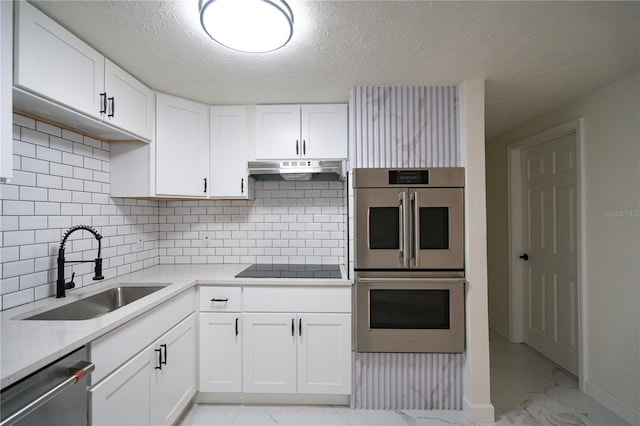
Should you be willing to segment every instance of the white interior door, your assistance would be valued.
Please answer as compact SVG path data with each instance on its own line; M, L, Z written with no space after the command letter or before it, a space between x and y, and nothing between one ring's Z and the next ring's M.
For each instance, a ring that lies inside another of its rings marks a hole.
M578 298L577 275L577 176L576 135L572 134L521 150L522 192L523 257L527 257L523 271L524 293L523 302L524 342L573 374L578 375Z

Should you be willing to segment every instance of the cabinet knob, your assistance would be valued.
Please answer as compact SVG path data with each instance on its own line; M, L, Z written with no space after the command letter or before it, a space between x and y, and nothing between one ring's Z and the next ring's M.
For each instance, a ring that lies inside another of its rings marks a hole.
M207 191L207 178L204 178L204 193L208 192Z
M299 140L296 140L296 155L299 155Z
M529 257L527 253L525 253L521 255L520 254L519 258L525 260L523 261L528 261Z

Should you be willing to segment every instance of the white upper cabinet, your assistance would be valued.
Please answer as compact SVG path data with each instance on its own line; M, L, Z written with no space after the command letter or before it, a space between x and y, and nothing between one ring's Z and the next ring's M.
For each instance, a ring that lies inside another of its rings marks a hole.
M210 170L211 180L210 196L216 198L237 198L244 199L251 198L247 168L248 154L247 119L247 106L212 106L210 112L210 125L211 129L210 144Z
M151 140L153 133L155 95L152 91L115 64L105 58L104 73L104 92L103 100L106 96L106 111L103 115L111 124L127 130L146 139Z
M58 121L63 124L110 139L151 139L153 126L149 121L153 119L153 92L122 70L116 67L102 55L24 0L15 3L16 7L15 19L16 25L15 32L14 85L19 89L16 98L18 108ZM120 133L101 128L100 123L106 123L124 130ZM145 117L138 123L139 116ZM134 116L127 116L134 111Z
M342 159L347 157L347 104L324 104L322 105L260 105L255 108L256 117L255 160L286 159Z
M5 1L0 1L0 183L13 177L13 160L12 101L12 67L13 59L12 54L13 50L12 48L13 38L12 34L13 8L13 2Z
M156 97L156 133L155 137L156 151L156 194L163 196L207 197L210 189L209 180L209 106L174 96L158 93Z
M21 1L16 3L16 31L15 36L16 52L14 84L32 91L99 119L102 104L100 95L103 91L104 83L104 56L83 42L30 4Z
M329 159L338 159L347 158L348 140L348 130L347 123L348 121L347 104L320 104L318 105L301 105L302 139L302 153L304 158Z
M255 155L256 159L277 159L298 158L301 152L300 121L300 109L299 105L259 105L255 107L256 121Z

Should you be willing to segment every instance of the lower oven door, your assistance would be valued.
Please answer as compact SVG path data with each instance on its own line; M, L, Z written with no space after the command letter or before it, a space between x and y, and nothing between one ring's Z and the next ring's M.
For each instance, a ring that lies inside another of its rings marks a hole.
M393 278L389 272L379 273L357 273L356 278L355 306L356 314L356 351L361 352L414 352L459 353L464 352L465 343L464 292L464 279L422 278L410 273L397 272Z

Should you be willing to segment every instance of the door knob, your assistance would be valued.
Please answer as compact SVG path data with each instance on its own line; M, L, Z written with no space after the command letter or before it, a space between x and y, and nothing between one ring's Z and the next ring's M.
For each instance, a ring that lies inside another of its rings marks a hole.
M525 253L521 255L520 254L519 258L525 260L526 262L529 258L529 257L527 253Z

